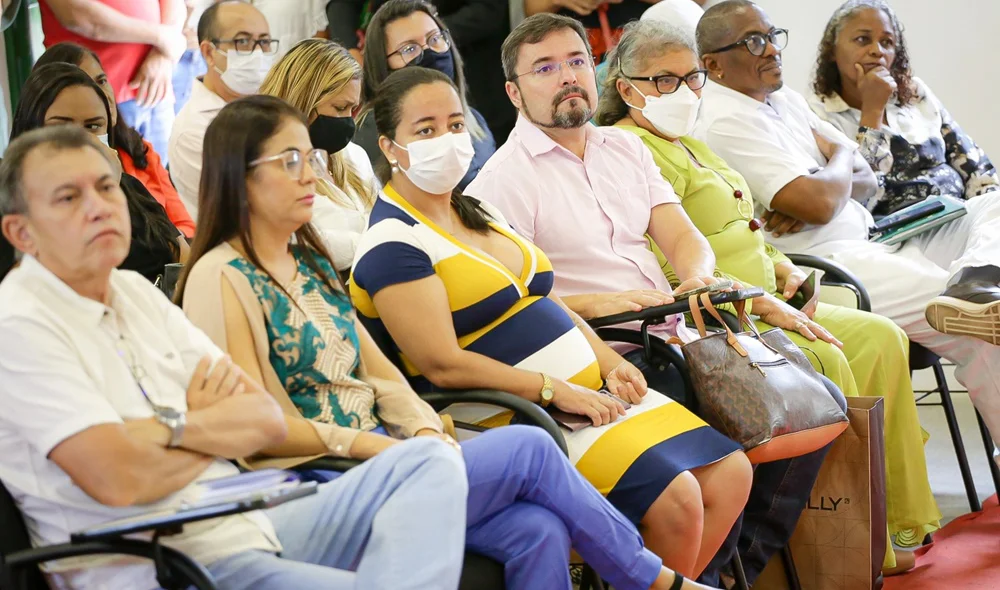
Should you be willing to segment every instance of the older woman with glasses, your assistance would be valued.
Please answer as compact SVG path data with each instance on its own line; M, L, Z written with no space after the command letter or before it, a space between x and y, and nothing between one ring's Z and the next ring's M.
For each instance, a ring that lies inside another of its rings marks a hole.
M887 499L888 523L891 532L922 535L937 528L940 514L930 489L923 450L923 440L908 370L908 342L904 332L886 318L852 309L820 303L796 311L784 301L794 297L808 277L779 251L765 242L761 222L753 217L753 199L745 179L703 143L689 136L697 116L706 75L691 36L662 23L645 21L628 25L621 41L608 60L612 63L596 116L600 125L616 125L637 134L652 152L664 178L672 184L689 217L710 242L716 255L718 268L744 283L763 286L769 295L753 300L753 312L767 320L757 322L765 330L778 325L806 353L816 368L836 383L847 396L886 396ZM768 34L751 36L721 50L740 48L761 53L769 42L783 47L788 33L779 29ZM662 258L668 276L673 272Z
M366 150L373 164L385 160L378 144L378 136L371 110L376 88L394 71L407 67L423 67L440 71L456 84L465 115L466 126L473 139L474 158L458 186L461 190L469 184L496 149L496 144L483 116L468 104L466 82L462 60L443 21L438 17L433 6L424 0L389 0L377 10L367 28L363 64L362 108L359 117L359 125L354 141Z

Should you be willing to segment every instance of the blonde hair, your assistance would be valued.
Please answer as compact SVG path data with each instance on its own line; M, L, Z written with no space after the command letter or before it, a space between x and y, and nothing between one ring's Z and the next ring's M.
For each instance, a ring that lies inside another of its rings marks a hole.
M313 38L301 41L285 54L271 69L263 82L259 92L282 99L298 109L310 119L315 115L317 106L325 100L339 92L353 80L361 80L362 69L345 48L329 40ZM347 193L353 193L368 209L373 204L376 196L373 186L363 179L342 151L330 155L328 167L330 174L337 188ZM317 191L337 203L338 197L323 183L318 183Z

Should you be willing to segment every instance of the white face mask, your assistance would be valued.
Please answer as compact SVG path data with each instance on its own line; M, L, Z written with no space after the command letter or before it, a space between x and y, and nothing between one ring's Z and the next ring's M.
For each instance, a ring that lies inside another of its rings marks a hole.
M226 52L227 60L227 70L222 71L215 67L215 71L219 73L224 84L236 93L244 96L256 94L274 61L276 54L268 55L258 48L248 55L241 54L231 49Z
M109 142L109 136L106 132L105 134L98 135L97 138L103 145L110 147Z
M684 83L672 94L656 96L646 96L629 81L634 90L645 98L645 108L639 109L631 104L625 103L630 107L641 111L644 117L662 134L671 138L677 138L689 135L695 126L700 105L700 98Z
M430 139L413 141L404 147L393 141L394 144L408 152L410 164L409 168L404 170L400 168L414 185L430 194L443 194L451 192L458 184L467 172L474 156L474 151L471 135L467 132L461 133L449 133Z

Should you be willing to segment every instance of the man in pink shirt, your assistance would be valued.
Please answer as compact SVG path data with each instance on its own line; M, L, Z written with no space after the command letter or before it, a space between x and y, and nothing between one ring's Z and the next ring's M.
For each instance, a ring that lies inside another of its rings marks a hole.
M685 213L671 186L663 179L649 152L636 135L611 127L595 127L589 123L596 105L597 89L592 55L585 31L577 21L552 14L539 14L522 21L506 39L502 51L508 97L519 111L519 119L507 142L492 156L465 192L495 205L515 229L539 246L551 260L555 273L555 293L584 318L597 317L672 302L668 284L654 254L647 248L646 233L656 242L681 279L680 291L712 283L715 259L710 246ZM774 553L786 544L807 501L827 449L797 458L760 465L755 472L753 488L742 520L700 578L705 584L718 584L719 569L730 560L738 546L749 580L753 580ZM653 388L663 378L636 353L625 356L643 370ZM678 388L660 387L664 393ZM675 328L679 318L667 323Z
M686 215L670 184L663 180L651 154L636 135L611 127L600 128L587 124L596 106L597 89L589 46L570 28L552 31L545 40L534 37L528 39L517 64L511 63L509 47L504 56L508 94L520 113L514 130L465 191L496 205L518 231L545 251L556 270L555 291L573 310L586 319L672 302L670 287L645 238L647 230L683 280L679 290L693 289L713 281L715 258L710 246ZM608 290L619 286L624 292Z

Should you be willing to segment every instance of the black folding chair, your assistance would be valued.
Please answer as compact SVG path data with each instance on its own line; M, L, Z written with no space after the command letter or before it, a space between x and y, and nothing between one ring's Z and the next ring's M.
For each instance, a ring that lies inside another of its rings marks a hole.
M89 555L110 554L132 555L149 559L155 563L158 583L166 590L181 590L193 587L198 590L215 590L216 586L209 572L201 565L182 553L159 543L159 536L176 532L174 524L156 531L152 541L133 540L122 537L98 542L70 542L36 548L32 547L23 517L8 490L0 482L0 590L40 590L50 588L39 568L40 564L59 559Z
M931 368L935 376L936 388L930 391L924 392L916 400L918 406L940 406L944 412L971 511L976 512L982 508L968 461L950 390L940 357L921 345L911 342L909 355L911 376L914 371ZM856 296L858 309L870 312L872 308L870 297L861 281L851 272L840 264L828 259L799 254L788 257L797 266L812 268L823 272L822 284L837 287L846 288L854 292ZM989 466L995 490L1000 494L1000 470L993 458L994 443L980 413L976 409L976 414L980 432L986 452ZM940 401L934 402L922 401L937 393Z

